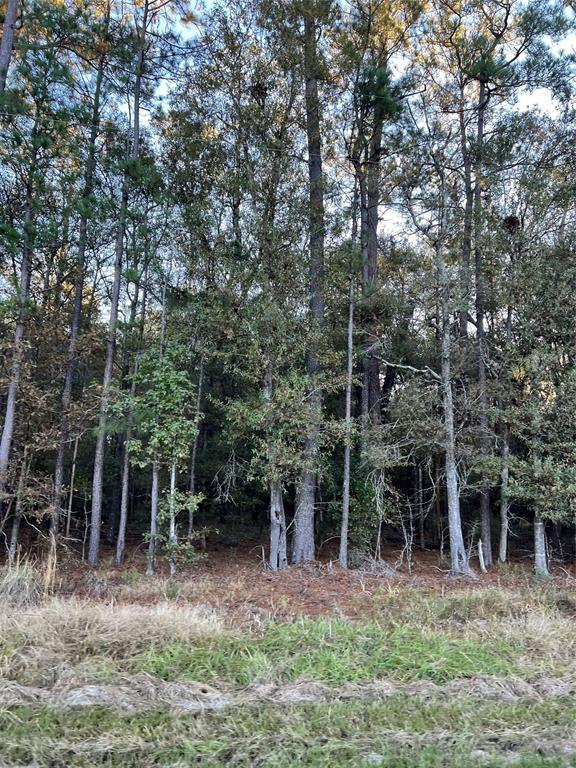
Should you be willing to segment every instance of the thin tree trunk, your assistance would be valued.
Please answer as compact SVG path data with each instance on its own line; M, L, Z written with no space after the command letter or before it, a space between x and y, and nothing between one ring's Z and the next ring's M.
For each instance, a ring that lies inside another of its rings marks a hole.
M304 20L304 55L306 123L308 152L309 190L310 312L315 336L324 324L324 195L322 170L320 110L317 75L318 71L315 18L306 13ZM292 546L292 561L296 563L315 559L314 524L317 477L315 465L319 448L319 424L322 408L322 397L315 381L320 367L315 350L316 344L314 339L307 352L307 371L311 392L309 397L310 411L310 425L304 442L303 467L300 478L294 523L294 534Z
M116 547L115 564L120 565L124 562L129 501L130 473L130 457L129 452L125 446L123 454L121 489L120 517L119 522L118 535ZM131 439L131 423L129 423L126 434L126 443ZM133 382L131 389L131 399L135 393L135 386ZM129 420L132 413L132 409L130 409Z
M459 336L465 339L468 335L468 320L470 293L470 261L472 249L473 218L474 208L474 196L472 178L472 165L466 132L465 115L465 107L461 105L459 113L460 137L463 161L465 193L464 221L462 247L462 255L459 274L460 282Z
M269 566L272 571L284 570L287 566L287 539L285 515L281 480L277 477L276 458L276 452L270 426L267 431L267 449L269 469L272 475L269 483L270 497L270 539ZM264 398L267 404L271 405L273 397L273 367L272 362L268 362L265 369L264 390Z
M363 267L363 282L365 295L369 295L376 288L377 272L379 208L380 190L380 162L384 115L382 108L374 107L374 123L368 150L366 178L366 212L365 216L366 236L366 246L365 261ZM363 365L364 370L363 383L366 391L367 403L367 423L379 424L381 420L381 402L380 369L379 361L375 355L368 351L364 356ZM377 338L377 333L374 328L371 338Z
M17 489L14 516L12 522L9 550L8 554L10 562L14 561L17 553L19 533L22 516L22 506L24 490L29 467L27 455L27 447L24 451Z
M79 436L75 438L73 451L71 471L69 492L65 533L66 537L69 537L70 533L73 500L77 458L79 440Z
M507 420L503 425L502 447L501 451L502 455L501 483L500 492L500 527L499 550L499 558L500 562L506 562L508 554L509 512L510 503L509 500L509 465L510 443L510 426ZM506 325L506 343L505 364L507 368L509 364L509 352L512 335L512 307L508 305ZM505 402L505 407L509 407L508 398Z
M445 217L446 211L445 189L443 192L440 231L436 244L436 266L437 270L441 317L441 386L444 420L445 454L445 464L451 563L451 571L453 575L462 574L467 575L471 573L462 533L455 444L454 413L451 366L451 352L450 297L450 286L444 258Z
M201 354L199 366L198 382L196 403L197 425L197 430L193 442L191 454L189 490L190 494L194 496L196 492L196 464L198 447L200 432L200 411L203 391L204 369L204 356ZM188 519L188 529L187 536L189 541L193 539L194 519L194 508L192 507L189 512Z
M1 41L0 42L0 94L6 89L6 81L12 55L13 47L14 30L16 23L18 12L18 0L7 0Z
M536 575L542 577L546 577L550 576L547 562L546 547L545 524L543 519L539 515L535 513L534 518L534 570Z
M157 457L154 456L152 467L151 507L150 520L150 530L146 574L150 576L154 574L156 553L158 528L158 512L159 490L159 466Z
M6 403L4 423L0 440L0 505L5 491L7 482L11 448L15 422L17 399L20 382L22 365L24 353L24 339L28 310L28 304L30 293L31 271L31 263L33 247L33 184L32 179L35 172L37 157L37 151L35 144L37 129L36 123L32 133L33 149L28 180L26 187L23 228L23 247L18 290L18 315L15 329Z
M81 214L79 224L79 234L73 309L69 336L67 362L64 383L61 398L60 433L54 473L53 512L51 518L51 530L55 535L58 530L62 504L65 450L69 439L69 412L72 396L73 380L77 357L77 344L81 321L85 271L85 260L87 244L87 235L90 200L93 191L96 162L96 142L98 134L100 118L100 100L106 55L102 53L99 62L95 85L88 150L84 179L84 187L81 200Z
M269 561L270 569L274 571L283 570L287 567L287 544L285 514L284 510L283 499L282 486L280 481L273 479L270 484L270 517L271 521L270 542L270 550Z
M103 480L108 401L110 397L116 344L116 336L120 290L122 267L122 262L128 195L127 180L124 180L116 241L114 272L114 276L108 333L106 345L106 355L100 406L100 414L97 433L94 461L92 492L91 521L88 555L88 563L92 565L98 565L101 531L101 521L103 494Z
M147 575L153 575L154 571L157 546L158 528L159 486L160 463L157 453L154 453L152 464L151 505L150 520L150 533L148 553L148 558ZM164 350L166 329L166 280L164 278L162 292L162 303L160 329L160 338L159 359L162 360L164 354Z
M129 506L130 470L130 458L127 446L132 438L132 434L134 415L134 403L136 392L136 382L138 371L139 355L142 347L147 301L147 288L148 260L144 266L144 286L140 316L138 342L130 391L130 399L124 448L121 484L120 516L115 561L116 565L121 565L124 561L125 554L126 534Z
M476 311L478 363L480 450L483 460L490 453L488 423L487 373L486 369L487 351L485 323L486 289L484 270L484 263L481 240L482 220L482 182L483 160L484 124L487 97L485 85L481 80L479 89L476 146L474 204L474 237L476 288ZM488 569L493 564L491 533L491 518L489 482L485 475L485 469L481 471L480 512L481 534L485 564Z
M425 529L425 515L424 504L423 481L422 463L418 461L417 470L417 492L419 515L419 544L422 551L426 550Z
M508 492L509 480L509 426L506 422L504 426L504 431L502 441L502 462L501 477L500 500L500 527L499 550L499 561L503 563L507 560L508 539L509 525L509 496Z
M169 538L168 538L170 550L170 574L175 576L177 568L174 553L174 549L177 544L176 509L175 510L176 496L176 488L177 472L176 461L171 464L170 481L169 519Z
M116 343L116 336L120 290L122 271L123 252L129 192L129 172L125 172L123 181L115 250L114 276L106 352L106 359L102 387L99 422L98 426L95 453L92 492L91 522L88 561L92 565L97 565L99 560L103 488L103 477L108 400L110 396ZM145 2L134 90L133 128L131 149L128 154L131 160L137 160L139 152L139 123L140 101L147 27L148 2Z
M341 567L348 568L348 540L350 497L350 480L352 424L351 408L352 400L353 360L354 301L354 284L351 276L349 291L349 303L347 337L347 372L345 398L345 440L343 482L343 498L340 537L339 560Z

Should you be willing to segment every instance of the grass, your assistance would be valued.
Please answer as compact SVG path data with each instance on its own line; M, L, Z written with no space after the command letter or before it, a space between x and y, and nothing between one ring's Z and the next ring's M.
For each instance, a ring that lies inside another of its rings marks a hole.
M62 678L69 680L103 680L123 669L127 660L145 653L148 649L161 646L169 638L174 642L187 646L205 636L215 639L224 631L222 620L208 609L162 603L154 606L111 605L70 600L51 600L45 604L25 610L7 610L0 612L0 676L26 684L43 685L51 684Z
M292 766L409 766L417 768L506 765L514 756L514 764L529 768L571 765L570 758L555 751L565 749L576 714L576 706L572 700L505 705L467 700L425 702L420 700L393 697L384 703L340 702L329 705L304 705L281 708L262 706L231 710L198 716L172 715L163 710L137 715L121 715L98 709L73 712L19 708L9 713L0 713L0 756L9 763L24 762L56 768L104 765L130 767L203 765L208 768L262 766L281 768ZM553 736L538 756L534 747L534 739L546 729Z
M225 636L205 638L192 645L177 643L151 649L132 663L143 670L167 680L192 679L218 685L248 685L254 682L287 682L308 678L334 685L363 682L384 677L392 677L406 680L427 679L440 683L454 678L480 674L509 675L518 671L514 663L515 650L512 643L497 641L488 646L472 639L453 637L411 627L390 627L375 622L358 625L335 619L309 619L286 624L269 624L259 636Z
M40 603L43 591L41 575L37 567L28 561L18 561L5 567L0 572L0 604L14 608L21 608Z
M60 680L66 682L114 681L119 675L146 672L170 681L185 679L226 687L248 685L254 682L282 683L307 678L334 685L361 682L386 677L403 680L427 679L439 683L458 677L477 675L568 676L576 673L576 636L570 612L575 598L568 593L536 592L530 597L488 590L461 595L427 596L417 592L377 596L370 621L351 622L343 618L320 617L231 628L212 610L169 601L147 606L53 599L41 605L24 608L6 605L0 613L0 675L27 685L48 685Z
M576 670L575 595L546 586L529 591L478 590L459 594L435 595L393 588L374 597L369 620L350 621L340 616L232 624L210 609L191 606L180 597L150 606L52 599L39 604L5 601L0 608L0 676L24 685L72 687L86 682L113 682L143 672L170 681L193 680L243 695L241 689L253 683L290 683L306 678L335 686L384 678L403 682L426 680L441 684L457 678L487 675L528 679L546 675L573 679ZM61 710L44 703L0 709L0 765L51 768L101 766L131 768L202 766L206 768L282 768L303 767L469 768L565 768L576 765L576 701L566 698L516 702L484 700L477 694L411 696L396 694L382 701L337 700L306 704L253 703L200 714L184 714L161 708L132 714L95 707Z

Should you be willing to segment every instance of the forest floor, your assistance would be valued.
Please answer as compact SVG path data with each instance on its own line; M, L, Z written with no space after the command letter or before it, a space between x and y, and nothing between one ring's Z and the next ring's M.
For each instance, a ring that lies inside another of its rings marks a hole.
M571 569L557 567L550 581L534 581L528 562L500 568L472 583L449 579L435 552L417 556L412 574L380 575L363 569L346 572L328 562L288 569L283 575L266 572L258 562L258 551L246 549L211 551L206 560L172 579L162 573L151 579L142 575L142 551L134 550L123 568L88 569L72 559L61 563L49 596L42 596L44 572L27 564L0 574L0 766L55 768L98 766L245 767L338 766L402 768L454 768L464 766L576 766L576 580Z

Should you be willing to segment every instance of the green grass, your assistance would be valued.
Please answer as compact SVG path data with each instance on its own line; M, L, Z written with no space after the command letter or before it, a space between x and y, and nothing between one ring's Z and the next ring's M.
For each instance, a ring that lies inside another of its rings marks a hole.
M206 768L262 766L266 768L380 766L388 768L456 768L462 766L508 766L513 755L515 765L524 768L547 768L576 765L572 757L543 750L539 756L533 740L546 733L568 738L576 717L576 702L558 699L550 702L503 704L467 699L426 701L396 696L379 703L356 702L278 707L264 705L231 709L205 715L172 715L165 710L129 715L98 709L62 712L51 709L16 708L10 712L0 712L0 756L9 764L34 762L40 768L83 768L87 766L119 766L123 768L200 765Z
M480 674L509 675L518 672L514 662L515 649L510 643L494 641L489 646L472 639L446 636L436 632L408 627L390 627L378 623L354 624L340 620L309 619L286 624L270 624L260 636L222 636L204 639L193 645L174 643L152 649L132 660L134 667L168 680L189 679L215 684L247 685L253 682L288 682L303 678L310 678L333 685L362 682L384 677L392 677L405 680L427 679L440 683L454 678Z

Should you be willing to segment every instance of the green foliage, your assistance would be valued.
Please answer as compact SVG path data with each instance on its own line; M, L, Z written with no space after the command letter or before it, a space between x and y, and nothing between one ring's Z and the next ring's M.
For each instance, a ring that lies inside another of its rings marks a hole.
M139 435L131 441L128 446L133 462L142 467L150 464L155 457L161 462L168 465L175 463L179 465L187 461L191 443L197 431L197 415L195 411L195 388L190 378L187 366L188 361L187 354L183 348L172 344L160 356L153 352L142 356L135 379L140 389L133 404L134 417Z

